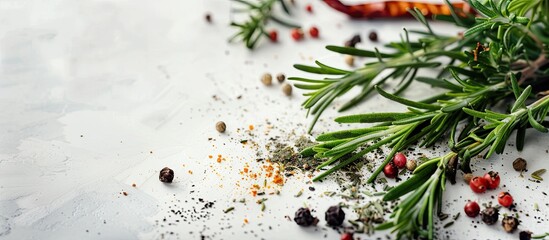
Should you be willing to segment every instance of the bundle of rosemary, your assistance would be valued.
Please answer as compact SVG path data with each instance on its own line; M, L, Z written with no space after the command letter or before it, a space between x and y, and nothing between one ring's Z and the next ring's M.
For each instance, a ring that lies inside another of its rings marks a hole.
M407 106L407 112L378 112L338 117L334 120L339 123L374 123L368 127L325 133L316 137L318 144L304 150L302 154L327 159L318 168L331 167L314 178L316 182L341 168L360 159L365 154L386 146L392 149L383 162L369 178L367 182L373 182L386 164L388 164L396 153L416 144L424 148L445 142L451 150L442 156L427 160L415 169L411 177L386 193L383 200L394 200L405 196L386 223L379 225L377 229L393 229L399 238L435 238L434 227L435 206L440 213L446 178L454 182L456 168L470 173L470 159L478 155L488 158L495 153L502 153L511 134L516 131L516 148L522 150L529 127L547 133L549 104L549 0L469 0L470 4L479 15L475 16L461 12L448 3L452 16L434 16L435 20L447 21L464 28L464 33L456 36L444 36L434 32L420 10L414 9L410 13L426 27L426 31L404 31L401 41L388 43L389 52L363 50L350 47L327 46L327 50L350 55L371 58L371 62L356 70L345 70L328 66L317 61L316 66L294 65L298 69L311 73L339 76L316 79L293 77L296 87L307 91L307 100L302 104L313 117L312 128L324 110L337 98L358 86L362 91L342 107L341 111L354 107L369 96L376 93L395 102ZM399 96L415 80L445 89L444 93L435 95L420 101L414 101ZM418 70L423 68L440 69L436 78L420 76ZM399 80L396 91L391 93L383 89L393 80ZM411 41L408 33L419 34L418 40ZM506 110L501 110L500 106L508 106ZM441 65L449 59L449 65Z

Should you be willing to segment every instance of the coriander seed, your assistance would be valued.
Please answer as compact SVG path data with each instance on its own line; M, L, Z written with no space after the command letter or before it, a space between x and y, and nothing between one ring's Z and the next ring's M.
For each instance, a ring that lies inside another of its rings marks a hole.
M276 77L279 83L281 83L285 81L285 75L282 73L278 73Z
M268 86L272 85L272 75L268 73L266 73L262 75L261 80L261 81L264 85Z
M469 173L467 173L463 175L463 178L466 183L469 184L472 178L473 178L473 174Z
M412 171L414 171L417 166L417 164L415 160L411 159L409 159L408 161L407 159L406 166L407 170Z
M221 133L224 133L226 130L226 124L222 121L220 121L216 123L216 130Z
M527 165L527 161L524 159L520 157L513 161L513 166L514 170L519 171L523 171L525 170Z
M282 86L282 89L283 93L287 96L291 96L292 94L292 86L290 84L286 83Z
M354 56L350 55L345 55L345 61L348 66L353 67L354 65L354 60L355 60Z

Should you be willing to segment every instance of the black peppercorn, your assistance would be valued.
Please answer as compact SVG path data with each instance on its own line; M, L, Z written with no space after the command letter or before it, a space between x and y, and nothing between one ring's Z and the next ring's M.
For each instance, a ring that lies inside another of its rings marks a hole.
M296 211L295 215L294 220L298 225L302 226L306 226L317 225L315 224L319 221L318 220L317 218L312 216L310 210L307 208L300 208Z
M336 205L337 206L332 206L328 208L328 209L325 213L325 219L330 226L340 226L343 222L345 218L345 214L341 207Z
M481 217L483 222L489 225L491 225L497 222L499 215L499 211L497 208L491 207L486 207L481 213Z
M372 31L371 33L370 31L369 38L372 42L377 42L378 40L378 36L376 32L375 31Z
M532 232L528 231L521 231L519 234L519 239L522 240L531 240L531 238Z
M349 40L345 42L345 46L350 47L355 47L357 43L360 43L361 42L361 38L359 34L354 35L350 40Z
M209 23L213 22L212 21L212 18L210 13L206 13L205 16L205 20Z
M505 216L502 220L502 225L505 231L509 233L510 233L514 232L517 228L519 224L519 223L518 219L512 216Z
M174 177L174 171L171 169L167 167L165 167L160 171L159 178L159 179L161 182L170 183L173 181Z

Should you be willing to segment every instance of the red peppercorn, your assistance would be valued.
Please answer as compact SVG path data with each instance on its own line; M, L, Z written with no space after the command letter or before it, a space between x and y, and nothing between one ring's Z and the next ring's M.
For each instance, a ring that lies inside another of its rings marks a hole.
M318 38L319 36L319 31L317 27L313 26L309 29L309 34L310 34L312 38Z
M513 197L507 192L501 192L498 196L498 200L499 204L505 207L509 208L513 203Z
M340 239L343 240L353 240L353 234L351 233L344 233L342 234Z
M299 41L303 39L304 35L302 30L298 28L295 28L291 30L291 36L295 41Z
M269 32L269 37L271 41L272 42L277 42L277 31L275 30L273 30Z
M480 208L477 202L471 201L470 201L464 206L464 210L467 216L472 217L477 217L480 212Z
M487 180L487 189L495 189L499 186L500 180L499 174L497 172L491 171L490 171L483 176L483 178Z
M472 178L469 185L470 185L470 188L476 193L482 193L486 191L487 185L488 184L486 180L486 179L477 176L477 177Z
M391 162L390 162L384 167L383 171L386 177L389 178L396 178L398 174L398 168Z
M313 11L312 5L311 4L307 4L305 8L307 12L312 13Z
M393 157L393 161L394 165L400 169L404 168L406 165L406 160L407 162L406 156L402 153L398 153Z

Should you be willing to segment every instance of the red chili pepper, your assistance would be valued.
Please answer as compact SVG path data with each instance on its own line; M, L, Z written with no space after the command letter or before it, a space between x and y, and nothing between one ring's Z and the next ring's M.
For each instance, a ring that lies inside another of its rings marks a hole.
M322 0L328 5L336 10L347 14L353 18L365 18L369 19L380 18L392 18L411 17L408 11L409 9L418 8L424 16L429 17L433 15L450 15L450 8L445 4L437 4L425 3L410 1L395 1L371 2L355 5L345 5L339 0ZM467 3L452 3L455 9L462 14L473 13L473 11Z

